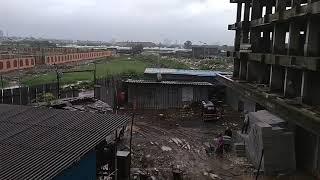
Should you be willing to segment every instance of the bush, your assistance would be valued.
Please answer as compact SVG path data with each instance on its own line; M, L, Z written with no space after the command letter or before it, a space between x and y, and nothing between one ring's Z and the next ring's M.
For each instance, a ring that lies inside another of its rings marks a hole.
M56 100L56 97L51 93L43 93L45 94L41 94L41 95L37 97L37 102L47 102L45 103L50 104L51 101Z

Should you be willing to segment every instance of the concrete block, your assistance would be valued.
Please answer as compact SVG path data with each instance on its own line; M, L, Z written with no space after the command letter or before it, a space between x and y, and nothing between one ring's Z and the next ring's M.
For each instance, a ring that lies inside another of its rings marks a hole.
M264 156L262 166L262 168L267 175L272 175L277 173L282 172L292 171L296 169L295 155L294 134L284 127L285 121L278 117L272 114L267 111L261 111L253 113L249 113L250 129L248 136L245 140L247 154L249 158L255 167L258 167L261 155L262 150L264 149Z

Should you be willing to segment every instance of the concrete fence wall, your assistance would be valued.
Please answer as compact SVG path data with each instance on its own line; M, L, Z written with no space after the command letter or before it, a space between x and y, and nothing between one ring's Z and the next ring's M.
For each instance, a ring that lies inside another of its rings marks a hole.
M20 69L24 69L31 68L35 66L35 58L33 57L25 57L23 58L18 58L10 59L0 60L0 73L3 72L7 72Z
M15 57L17 58L4 59L0 59L0 73L3 73L12 71L20 69L26 69L35 67L35 66L44 64L48 65L61 64L80 61L94 59L100 58L111 57L112 55L112 51L100 51L98 52L93 52L75 53L54 55L40 56L20 57L21 58Z
M45 64L50 65L57 64L61 64L66 63L79 61L86 60L94 59L99 58L110 57L112 56L112 52L110 51L104 51L100 52L95 52L79 53L65 54L61 55L57 55L45 56Z

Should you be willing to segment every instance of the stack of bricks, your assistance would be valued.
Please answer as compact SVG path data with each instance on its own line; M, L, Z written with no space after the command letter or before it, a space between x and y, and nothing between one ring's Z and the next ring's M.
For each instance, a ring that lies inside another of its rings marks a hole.
M296 168L295 155L294 134L285 128L285 121L273 115L267 111L257 111L249 114L250 128L249 134L245 139L247 154L249 158L252 162L255 167L258 167L262 153L262 150L264 150L264 154L261 168L266 175L273 175L278 173L294 171Z
M238 158L239 157L245 157L246 155L245 144L243 143L235 143L234 146L234 150Z

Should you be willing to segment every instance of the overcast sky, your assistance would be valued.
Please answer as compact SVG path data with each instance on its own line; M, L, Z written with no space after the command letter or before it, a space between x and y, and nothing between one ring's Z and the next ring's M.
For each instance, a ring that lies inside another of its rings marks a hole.
M2 0L0 7L0 28L5 32L9 31L9 35L38 37L80 40L96 40L109 41L113 39L120 41L130 40L135 41L146 41L163 42L164 39L169 39L173 41L183 42L187 40L191 40L195 43L204 42L211 44L215 43L232 45L234 38L234 31L227 31L227 25L235 22L236 8L234 4L230 4L228 0L7 0Z

